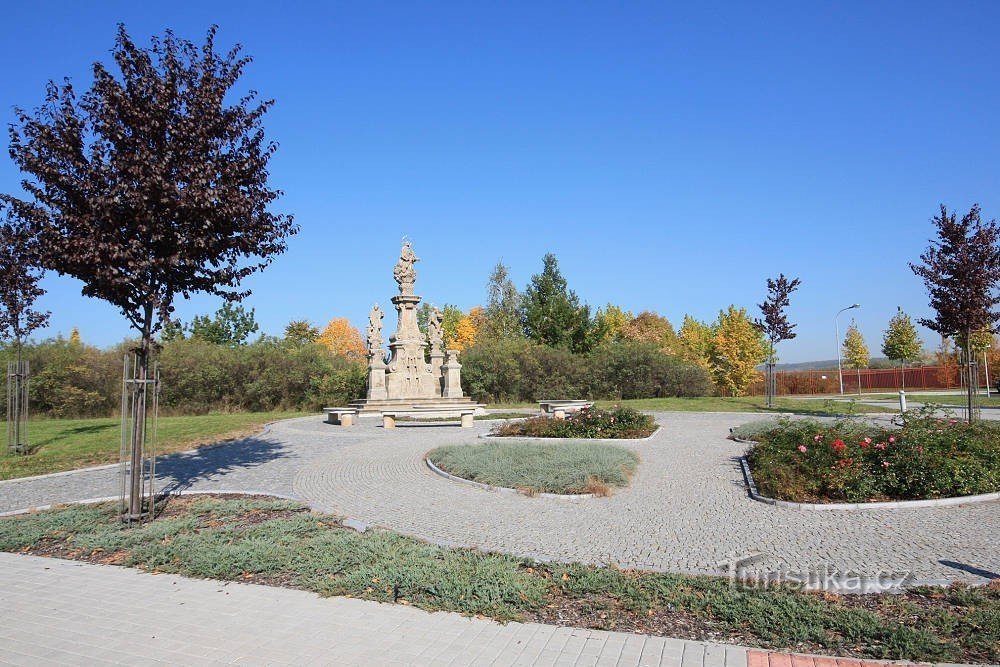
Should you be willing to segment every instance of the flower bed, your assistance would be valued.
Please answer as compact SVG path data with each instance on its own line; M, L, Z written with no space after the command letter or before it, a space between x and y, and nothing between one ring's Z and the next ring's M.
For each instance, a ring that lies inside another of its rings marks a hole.
M477 445L456 445L440 447L428 453L427 458L440 469L454 476L492 486L517 489L530 494L538 493L611 495L611 488L626 486L638 463L638 458L633 452L615 445L596 443L558 443L491 442Z
M868 502L933 499L1000 492L1000 429L988 423L967 424L954 419L934 417L925 412L908 415L903 428L894 429L856 421L825 423L812 420L782 421L752 436L758 442L749 449L747 456L758 490L764 496L795 502Z
M563 420L542 416L497 425L489 434L494 436L529 437L623 439L643 438L652 434L657 428L652 416L628 408L616 407L611 409L588 408L567 416Z

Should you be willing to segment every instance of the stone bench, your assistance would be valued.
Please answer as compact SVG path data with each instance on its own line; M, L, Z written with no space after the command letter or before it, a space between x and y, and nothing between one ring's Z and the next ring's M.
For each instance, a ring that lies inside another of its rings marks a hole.
M326 423L334 425L347 426L352 426L354 422L354 418L359 414L357 408L341 407L328 407L323 409L326 414Z
M382 412L383 428L395 428L397 418L404 417L436 416L447 417L460 417L462 428L471 428L474 424L474 417L476 406L456 408L452 406L421 405L409 408L388 410Z
M556 419L565 419L567 414L578 412L581 410L593 407L594 402L586 400L544 400L538 402L540 409L543 414L551 414Z

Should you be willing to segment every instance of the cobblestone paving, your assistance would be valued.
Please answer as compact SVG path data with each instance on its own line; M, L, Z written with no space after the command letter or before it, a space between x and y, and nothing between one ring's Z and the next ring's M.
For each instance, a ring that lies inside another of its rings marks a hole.
M716 573L734 558L760 554L742 570L748 574L784 573L789 576L822 576L824 572L857 574L868 577L908 573L920 580L959 580L979 582L1000 572L1000 503L917 509L807 512L768 506L748 499L736 459L744 447L726 439L727 428L762 416L714 413L661 413L656 419L665 427L650 441L623 444L637 451L642 460L632 484L611 497L572 501L497 493L446 480L426 469L422 455L440 444L474 443L490 426L478 421L475 429L409 425L386 431L369 418L350 428L332 427L317 416L280 422L264 435L227 445L162 459L157 468L165 484L192 489L254 490L296 496L313 507L444 544L464 545L546 559L573 560L679 572ZM117 493L116 470L112 469L0 484L0 511Z

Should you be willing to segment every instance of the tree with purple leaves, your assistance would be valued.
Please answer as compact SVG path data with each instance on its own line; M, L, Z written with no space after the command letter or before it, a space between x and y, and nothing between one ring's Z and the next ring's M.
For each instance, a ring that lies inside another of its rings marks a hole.
M71 82L49 82L43 105L33 112L16 109L17 122L10 126L10 155L25 176L21 186L29 197L3 196L17 218L37 233L43 267L82 281L84 295L103 299L118 307L142 340L135 350L139 381L146 382L154 334L170 321L176 296L203 292L237 302L250 293L239 288L242 280L265 267L286 248L286 239L297 231L291 216L272 212L269 207L282 193L268 186L268 163L277 145L266 140L261 122L274 100L259 100L255 90L238 96L232 90L251 61L237 45L221 56L215 49L216 28L212 26L201 46L167 32L145 48L135 44L121 24L112 54L118 71L114 73L100 63L93 64L93 85L79 98Z
M971 354L971 340L975 333L985 329L995 333L1000 314L995 310L1000 301L996 288L1000 282L1000 228L995 220L982 222L980 206L975 205L960 219L942 203L939 215L931 219L937 230L937 237L920 257L921 264L909 263L913 272L923 280L930 297L930 305L936 313L935 318L921 318L920 323L946 337L954 339L965 352L965 368L967 396L967 418L970 423L977 419L978 395L978 375Z

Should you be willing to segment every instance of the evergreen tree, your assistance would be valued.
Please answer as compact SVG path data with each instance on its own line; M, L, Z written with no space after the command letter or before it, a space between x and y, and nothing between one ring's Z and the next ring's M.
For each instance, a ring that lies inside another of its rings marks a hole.
M522 306L522 319L528 339L551 347L576 351L584 351L587 331L590 323L589 307L580 305L577 295L568 288L567 282L559 270L556 257L550 253L544 256L542 272L533 276L525 291Z
M916 329L909 316L898 307L897 314L891 318L885 331L881 351L890 360L899 362L902 370L902 377L901 388L905 390L905 369L907 362L918 359L923 349Z

